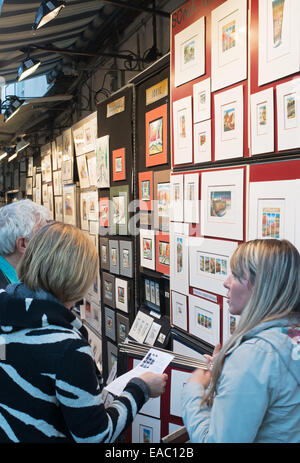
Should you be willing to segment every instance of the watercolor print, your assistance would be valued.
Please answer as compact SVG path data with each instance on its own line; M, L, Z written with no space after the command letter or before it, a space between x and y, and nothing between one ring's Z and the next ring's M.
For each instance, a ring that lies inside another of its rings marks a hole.
M117 266L117 250L116 248L112 248L111 251L111 258L112 266L115 266L113 267Z
M180 184L176 184L178 183L174 184L174 200L177 201L181 201L180 186Z
M296 106L296 93L293 94L289 94L284 96L284 108L285 112L284 119L285 129L297 128Z
M190 38L189 40L182 44L183 56L183 64L185 68L188 65L192 65L195 60L195 49L196 43L195 38Z
M280 208L273 208L269 207L269 208L266 207L262 209L262 238L272 238L279 239L280 237L280 219L281 215Z
M182 273L183 271L183 238L179 237L177 237L176 242L176 273Z
M160 118L150 122L149 125L149 155L155 155L163 152L163 119L162 117Z
M193 182L189 182L187 186L187 197L186 199L190 201L194 201L195 199L195 183Z
M228 269L227 260L222 256L214 256L210 254L202 253L198 253L198 257L199 261L198 267L200 272L208 275L209 276L214 275L219 276L223 276L227 275Z
M200 309L199 308L196 312L196 318L197 326L200 327L210 330L212 329L212 320L213 322L212 314L208 314L210 313L205 311L204 312Z
M125 292L124 287L118 286L118 301L123 304L124 304L125 300Z
M130 264L130 254L128 249L123 249L123 256L122 254L123 262L123 268L129 268Z
M257 105L257 135L263 135L267 133L267 104L268 103L264 102Z
M273 25L273 46L274 48L278 48L282 43L282 29L284 13L285 0L272 0Z
M65 196L65 215L69 216L73 216L73 207L72 194L70 193L66 193Z
M108 198L100 198L99 204L100 222L100 226L102 226L107 227L109 223L109 202Z
M148 444L153 442L153 429L150 427L142 425L140 425L140 436L139 443L143 443Z
M141 199L144 201L150 201L151 197L150 196L150 181L148 180L146 180L141 182Z
M123 170L123 168L122 157L117 157L115 160L115 172L118 173L122 172Z
M114 196L113 199L113 223L115 224L124 225L126 224L125 209L125 197L123 196Z
M223 217L230 213L231 208L232 204L232 192L230 191L211 191L210 194L210 216L213 217Z
M107 245L102 245L101 250L101 259L103 263L107 263Z
M169 217L170 209L170 183L161 183L157 185L157 191L158 211L158 217Z
M158 243L159 249L159 263L165 265L170 265L170 246L168 242L159 241L159 245Z
M153 258L153 248L152 239L148 238L143 238L143 258L148 260L152 260Z
M99 188L108 187L110 186L109 171L109 144L108 140L109 140L108 136L105 136L98 139L96 145L96 157L97 179L97 185Z
M235 129L235 108L233 107L229 107L228 109L224 109L223 116L223 129L225 133L228 132L234 131Z
M113 294L112 292L113 286L112 282L105 280L104 281L104 285L105 297L110 300L114 299L113 298Z
M186 110L184 109L179 111L178 111L177 115L178 119L178 147L181 148L185 147L187 144L187 134L186 129L187 117Z
M236 22L237 21L233 20L223 26L222 29L222 49L223 53L224 53L233 48L236 46Z

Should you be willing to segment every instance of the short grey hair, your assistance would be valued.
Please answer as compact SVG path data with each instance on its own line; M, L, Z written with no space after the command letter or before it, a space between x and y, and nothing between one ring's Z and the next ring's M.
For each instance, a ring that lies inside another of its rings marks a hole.
M20 237L22 238L31 239L36 229L40 228L49 218L49 212L47 208L28 199L25 199L11 203L0 208L0 255L5 256L12 254L15 250L16 239Z

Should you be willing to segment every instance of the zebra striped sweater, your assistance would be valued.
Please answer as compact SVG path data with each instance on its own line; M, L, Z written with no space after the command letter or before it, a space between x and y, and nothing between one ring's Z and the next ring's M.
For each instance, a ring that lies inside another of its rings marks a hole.
M87 443L112 442L131 424L136 414L149 397L147 385L140 378L135 378L129 382L120 397L105 409L102 401L98 370L93 359L93 353L86 339L83 335L84 328L81 323L68 309L56 302L29 298L19 299L2 290L0 294L0 443L9 442L32 442L36 443L67 442Z

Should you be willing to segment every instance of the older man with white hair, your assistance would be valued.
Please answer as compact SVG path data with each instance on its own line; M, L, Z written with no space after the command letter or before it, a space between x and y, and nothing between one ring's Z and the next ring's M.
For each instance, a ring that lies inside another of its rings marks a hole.
M0 289L5 289L8 284L18 282L16 271L17 266L22 257L28 242L39 229L45 224L48 219L49 215L48 209L43 206L37 204L28 199L24 199L7 205L0 208Z

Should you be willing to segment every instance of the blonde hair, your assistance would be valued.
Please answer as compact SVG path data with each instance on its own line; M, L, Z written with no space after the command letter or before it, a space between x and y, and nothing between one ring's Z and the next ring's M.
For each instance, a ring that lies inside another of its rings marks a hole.
M252 287L251 297L242 312L239 323L233 334L222 348L214 363L209 391L204 397L202 403L207 402L210 406L216 393L216 386L221 373L227 352L249 331L261 323L299 313L300 295L300 256L296 248L288 240L264 239L257 239L240 245L233 254L230 262L232 274L240 280L247 279Z
M20 262L17 269L17 273L20 281L33 291L42 289L50 293L63 303L74 301L78 301L83 298L89 288L95 280L98 268L98 254L96 249L89 237L76 227L58 222L53 222L46 225L39 230L30 241Z

